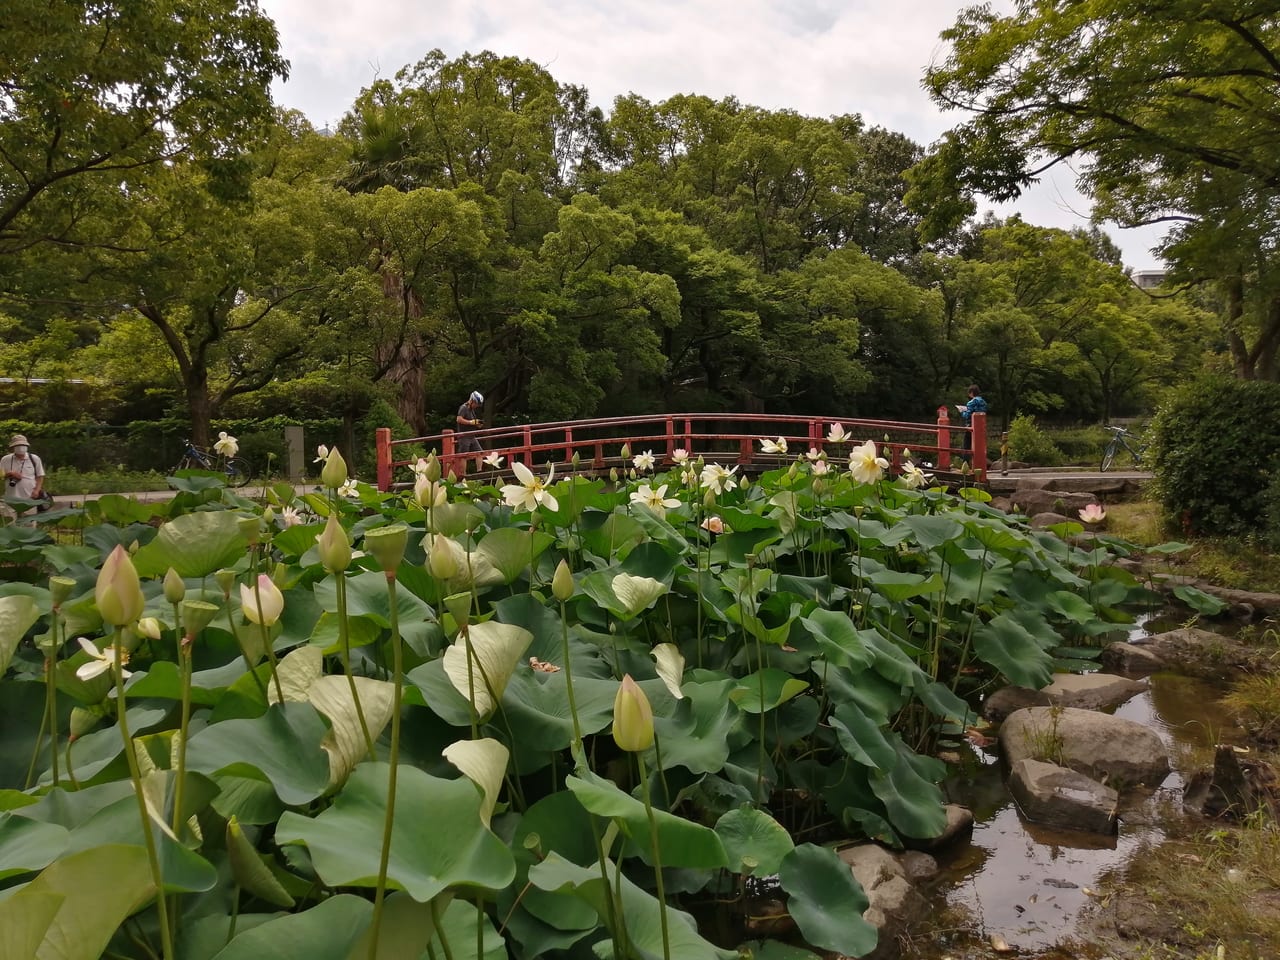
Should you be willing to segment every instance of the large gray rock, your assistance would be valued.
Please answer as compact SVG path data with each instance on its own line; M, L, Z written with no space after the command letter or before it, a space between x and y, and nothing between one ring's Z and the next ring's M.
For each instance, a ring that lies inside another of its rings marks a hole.
M899 935L905 931L908 925L921 918L927 912L927 903L910 880L904 867L892 853L875 844L861 844L839 850L839 855L849 866L868 897L869 906L863 915L865 920L877 928L879 935L877 948L861 960L892 960L900 955Z
M1099 502L1096 494L1053 490L1020 488L1013 491L1009 499L1015 508L1028 516L1051 512L1072 516L1077 516L1079 510L1089 504Z
M1100 658L1101 662L1107 669L1134 676L1143 676L1158 672L1166 667L1165 661L1156 653L1147 647L1124 642L1113 642L1104 649Z
M904 845L910 850L929 851L936 850L946 846L962 836L967 836L972 830L974 823L974 816L968 808L955 804L949 804L945 807L946 825L938 836L931 838L903 838Z
M1232 676L1240 672L1268 666L1265 654L1258 649L1248 647L1227 636L1198 628L1188 627L1154 635L1141 641L1140 645L1162 659L1177 671L1193 676L1214 679Z
M1109 674L1095 673L1091 674L1058 674L1050 684L1038 691L1018 686L1010 686L998 690L983 703L982 715L989 720L999 721L1020 709L1036 706L1058 706L1094 710L1105 710L1114 708L1148 687L1143 683Z
M1031 707L1013 713L1003 723L999 732L999 740L1007 762L1012 767L1024 758L1053 762L1077 771L1095 780L1120 787L1142 784L1152 788L1162 782L1170 770L1168 754L1158 735L1151 729L1135 722L1088 710L1053 707Z
M1062 828L1110 834L1115 829L1118 798L1117 792L1073 770L1025 757L1012 766L1009 788L1025 817L1036 822Z

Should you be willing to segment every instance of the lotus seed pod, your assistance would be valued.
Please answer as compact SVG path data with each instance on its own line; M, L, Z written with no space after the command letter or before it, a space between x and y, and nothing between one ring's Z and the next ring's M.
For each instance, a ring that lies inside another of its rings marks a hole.
M49 581L49 587L52 605L55 609L68 600L76 586L76 581L70 578L58 576L52 576Z
M195 637L211 622L218 612L219 608L215 605L204 601L194 600L182 602L181 611L184 637Z
M259 542L263 518L256 516L245 516L237 518L237 524L239 531L245 538L250 545L255 545Z
M214 578L225 596L229 596L236 581L236 572L228 568L222 568L214 573Z
M399 523L366 531L364 538L364 547L376 560L384 573L393 574L402 560L407 546L408 526Z

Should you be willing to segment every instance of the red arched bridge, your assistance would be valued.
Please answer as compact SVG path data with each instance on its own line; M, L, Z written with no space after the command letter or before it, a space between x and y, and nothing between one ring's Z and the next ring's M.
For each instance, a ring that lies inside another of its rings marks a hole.
M702 413L661 414L494 427L461 433L451 430L419 438L394 440L388 427L376 432L377 488L391 490L398 468L410 468L419 456L434 449L444 471L464 475L471 460L472 473L491 472L480 459L494 453L533 467L547 463L569 463L577 454L580 468L598 471L632 466L621 450L627 445L632 455L652 451L658 468L675 463L671 456L678 448L711 462L774 467L814 448L835 458L847 455L850 445L875 440L880 455L889 461L891 474L897 474L906 458L944 476L959 471L972 455L971 483L987 483L987 449L986 414L974 413L971 427L952 421L947 407L939 407L936 423L924 423L795 415ZM786 440L787 454L764 453L759 440ZM485 452L459 453L461 436L477 439ZM834 443L828 437L833 424L840 424L848 438Z

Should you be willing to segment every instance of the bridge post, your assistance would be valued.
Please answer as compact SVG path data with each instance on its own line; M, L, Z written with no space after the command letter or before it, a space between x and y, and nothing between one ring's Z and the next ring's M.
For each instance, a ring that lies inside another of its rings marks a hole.
M376 484L379 492L390 492L392 477L391 456L391 444L392 436L390 428L380 427L375 430L376 458Z
M937 409L937 437L938 457L937 470L949 470L951 458L950 443L950 431L949 408L943 403Z
M453 469L456 446L455 431L451 429L443 429L441 436L441 462L442 472L445 476ZM465 462L463 471L465 474Z
M532 430L530 425L525 425L522 430L522 440L523 444L522 451L525 464L532 470L534 466L532 455Z
M574 454L573 447L573 435L572 428L565 428L565 438L564 459L566 464L571 463Z
M665 416L666 448L666 459L669 463L676 447L676 443L674 431L674 419L670 416Z
M972 432L972 443L973 465L977 481L984 485L987 480L987 466L988 462L987 451L987 427L986 423L987 415L983 412L975 412L971 415L970 428Z

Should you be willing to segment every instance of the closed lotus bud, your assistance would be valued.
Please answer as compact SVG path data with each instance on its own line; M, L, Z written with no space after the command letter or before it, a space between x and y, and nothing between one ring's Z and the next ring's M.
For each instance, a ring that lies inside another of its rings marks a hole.
M183 579L174 568L170 566L163 580L163 595L170 604L180 603L185 597L186 587Z
M247 620L253 623L268 626L275 624L283 612L284 600L282 593L269 576L260 573L256 582L257 587L243 584L240 587L242 610Z
M716 502L714 491L708 488L705 494L704 493L703 502L704 506L709 509L714 507Z
M111 552L99 573L95 588L95 599L98 611L105 623L119 627L131 624L136 621L143 611L145 604L138 575L131 559L122 546L117 545Z
M76 585L76 581L70 578L58 576L52 576L49 581L49 588L52 606L56 608L69 599Z
M181 607L182 627L185 637L195 637L211 622L218 612L219 608L215 605L204 601L194 600L183 602Z
M255 545L259 542L262 524L262 518L255 516L247 516L237 518L237 525L240 533L247 540L250 545Z
M458 574L458 565L447 538L438 533L431 536L428 564L431 574L439 580L451 580Z
M276 516L275 510L270 505L264 509L261 519L263 523L269 527L275 522Z
M347 464L335 446L328 453L321 471L321 481L324 486L334 490L340 487L348 478Z
M621 458L626 459L630 459L632 455L629 443L624 443L620 451Z
M580 463L580 455L578 451L575 451L570 459L572 467L576 470Z
M69 720L69 739L73 741L93 730L104 719L105 711L99 709L76 706L71 709Z
M351 544L346 531L338 520L336 513L330 513L324 529L317 539L317 546L322 566L330 573L344 572L350 564L352 556Z
M228 568L222 568L214 573L214 578L225 596L229 596L232 588L236 581L236 572Z
M609 477L611 483L615 484L618 482L619 476L618 472L616 468L610 468Z
M140 547L139 541L135 540L130 543L128 549L128 553L130 556L135 555Z
M402 560L407 545L408 527L403 523L367 530L364 537L364 549L374 557L385 573L394 573Z
M628 673L623 678L615 699L612 730L615 741L622 750L629 752L641 752L653 745L655 737L652 711L648 698Z
M144 636L152 640L159 640L163 632L163 625L156 617L144 617L139 620L136 627L136 631L140 636Z
M798 474L798 468L796 463L792 463L789 468L787 474L788 479L794 480ZM745 484L745 476L744 478L744 486Z
M566 561L562 559L558 565L553 576L552 585L552 592L556 599L562 603L567 601L574 595L574 583L572 573Z
M433 450L428 455L426 459L426 464L423 473L427 480L433 483L438 482L441 477L441 468L439 460Z
M277 562L271 574L272 581L282 590L288 582L289 578L289 569L288 565L282 562Z
M820 495L825 492L826 484L824 480L820 478L815 478L812 482L812 487L813 491L816 495Z

